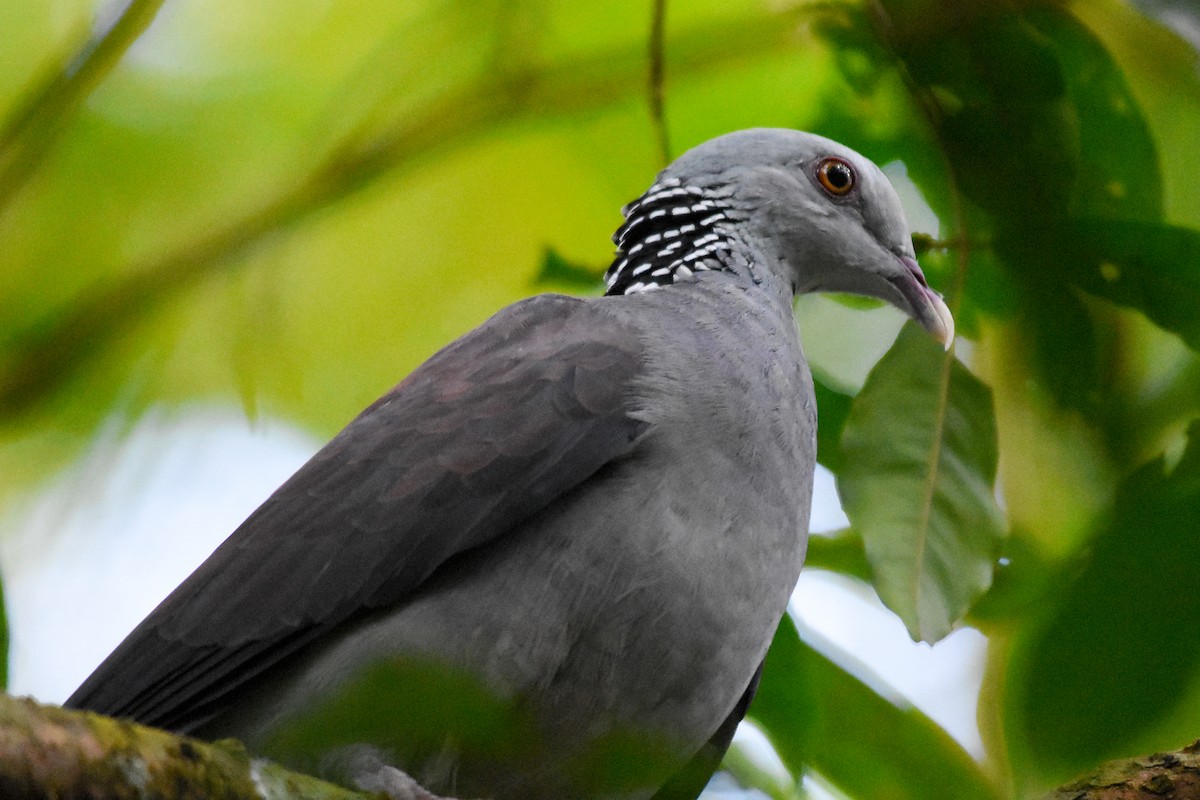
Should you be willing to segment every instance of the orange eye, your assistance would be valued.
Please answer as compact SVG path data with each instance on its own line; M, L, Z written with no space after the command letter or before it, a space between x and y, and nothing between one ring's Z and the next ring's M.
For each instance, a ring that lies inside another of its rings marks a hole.
M816 177L822 188L835 197L841 197L846 195L855 187L856 177L853 167L843 159L832 157L827 157L821 161L816 170Z

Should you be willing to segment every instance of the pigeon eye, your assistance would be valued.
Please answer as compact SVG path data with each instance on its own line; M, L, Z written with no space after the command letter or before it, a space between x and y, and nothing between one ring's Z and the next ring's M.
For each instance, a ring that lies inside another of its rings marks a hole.
M816 177L822 188L830 194L836 197L842 197L846 195L854 188L856 181L855 171L849 163L842 159L834 157L827 157L820 162L816 171Z

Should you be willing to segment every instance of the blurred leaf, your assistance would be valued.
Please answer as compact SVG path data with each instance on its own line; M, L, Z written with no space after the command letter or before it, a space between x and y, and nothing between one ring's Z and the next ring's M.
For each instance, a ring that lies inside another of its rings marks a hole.
M67 118L101 81L154 19L164 0L131 0L104 30L95 35L43 85L0 119L0 214L49 151L51 144L67 123Z
M1117 387L1109 385L1122 358L1120 332L1107 325L1105 337L1096 329L1096 311L1083 303L1078 289L1116 304L1136 309L1163 329L1179 336L1193 351L1200 347L1200 232L1163 223L1126 219L1070 219L1055 229L1053 246L1046 246L1042 238L1011 232L996 239L1008 259L1021 261L1023 273L1018 282L1025 298L1020 311L1020 333L1041 380L1059 403L1085 411L1091 424L1103 430L1113 456L1121 459L1131 449L1129 438L1137 434L1137 421L1128 417L1129 402L1121 400Z
M1070 214L1151 220L1162 216L1162 177L1156 148L1147 123L1118 65L1094 34L1064 10L1046 6L1031 8L1025 17L1051 43L1061 66L1078 134L1078 165L1072 180ZM995 244L1004 264L1014 272L1021 291L1022 329L1042 381L1061 405L1093 410L1108 354L1102 351L1092 316L1067 288L1084 274L1096 275L1099 265L1086 251L1094 249L1079 233L1078 224L1066 214L1067 204L1036 220L1018 216L999 217ZM1029 153L1029 168L1047 182L1066 182L1069 177L1044 168Z
M808 542L804 569L821 569L857 578L867 583L871 583L872 573L862 539L853 529L844 529L830 534L810 535Z
M435 765L444 764L447 742L453 742L454 756L465 766L453 778L464 797L479 797L488 788L479 784L482 776L515 772L529 775L528 765L562 753L547 743L547 737L559 735L522 698L487 685L483 678L433 659L395 653L392 658L357 671L335 688L288 712L288 721L267 740L259 743L257 754L302 770L328 774L340 751L368 742L399 764L423 766L434 776L442 775ZM663 735L633 729L611 728L599 732L570 756L548 761L551 766L543 772L548 796L568 798L629 796L633 787L643 788L678 769L678 749Z
M1200 76L1196 38L1187 36L1188 27L1195 24L1195 4L1185 0L1123 2L1119 0L1093 0L1093 2L1073 4L1072 9L1103 42L1116 59L1151 129L1152 140L1160 152L1167 219L1193 227L1200 227L1200 183L1193 178L1200 166L1200 153L1194 145L1200 138Z
M721 770L733 777L741 788L758 790L773 800L806 800L807 796L802 790L798 780L785 780L769 770L763 768L756 759L752 748L745 747L738 742L734 742L721 761Z
M906 69L948 160L958 188L986 214L982 221L966 210L973 229L960 232L977 238L980 224L995 233L997 254L1016 280L1027 346L1040 370L1040 378L1062 405L1084 409L1093 401L1106 355L1099 349L1092 316L1070 297L1062 314L1055 311L1067 288L1057 277L1077 255L1070 247L1070 213L1154 220L1162 214L1162 180L1157 151L1146 120L1119 66L1097 37L1067 9L1055 3L1029 3L1017 11L1003 3L956 4L934 0L897 0L878 4L882 31ZM986 306L988 286L971 277L967 311ZM1064 355L1080 368L1063 371Z
M580 291L598 291L603 289L603 281L604 267L599 268L589 265L570 262L553 247L546 247L539 270L533 280L533 285L537 287L555 286L573 288Z
M479 54L490 41L489 19L466 13L462 4L436 5L415 17L424 27L411 28L403 14L383 30L372 30L369 15L342 10L344 28L324 26L321 14L287 40L285 52L241 54L263 70L318 72L331 37L338 53L364 53L319 83L326 95L300 95L300 111L287 91L313 81L252 82L263 97L231 104L219 79L181 105L169 74L116 70L92 116L79 120L59 148L81 162L47 162L49 188L0 231L7 248L16 237L15 266L0 282L23 301L0 335L0 410L15 418L42 401L71 409L94 426L147 364L146 350L161 347L176 362L187 359L171 339L183 325L173 301L219 295L227 271L248 271L282 255L292 270L308 268L309 254L297 255L299 241L326 247L369 214L355 214L330 226L320 213L390 177L384 199L409 208L420 190L394 180L423 168L443 176L476 156L483 142L494 145L486 170L517 172L525 183L495 181L508 194L482 218L476 205L467 217L477 231L517 210L521 224L505 228L504 238L547 237L551 225L569 231L560 189L567 174L578 198L605 194L614 210L645 186L625 179L631 172L648 181L654 162L638 163L624 130L621 165L590 163L575 145L568 168L559 147L544 145L565 121L605 113L622 116L639 95L644 62L642 6L630 4L621 18L608 18L600 47L592 41L547 44L557 57L543 60L528 51L497 69ZM684 15L687 35L670 30L667 67L698 82L742 62L764 59L795 46L789 13L744 13L732 19L708 12ZM418 244L435 251L443 241L425 242L431 223L442 222L475 196L460 190L489 174L478 166L468 179L416 208ZM471 323L527 291L526 253L510 248L498 289L472 305ZM377 92L405 112L362 111L351 102L352 120L337 115L363 73L398 75L400 83ZM409 41L423 42L458 37L433 69L428 58L397 72L389 58L411 52ZM460 261L468 255L460 245L437 253L441 260L416 265L409 247L400 273L436 268L462 284ZM315 309L337 297L313 280L288 284L289 303ZM349 278L341 258L306 275L361 281L374 264L368 261ZM539 158L494 158L505 140L537 146ZM264 382L262 392L296 412L295 396ZM318 339L322 322L310 320L317 351L338 345L338 338ZM356 407L387 384L377 377L372 384L350 403ZM151 29L160 36L185 36L179 22ZM227 376L209 376L209 392L230 390ZM495 241L484 260L489 278L497 275ZM213 118L240 131L236 138L211 129ZM244 137L260 147L262 158L246 160ZM45 268L69 264L47 288ZM396 331L389 319L373 340L384 342ZM150 243L128 241L129 232L150 233ZM381 40L369 46L352 38L369 32ZM379 365L393 363L391 350L375 354ZM518 35L505 46L529 48L530 42ZM161 399L161 389L148 380L146 394ZM113 182L112 150L123 157ZM336 122L313 122L314 108ZM280 125L281 130L256 128L265 119ZM441 342L468 326L441 332ZM437 329L414 324L424 333L419 342ZM332 128L335 139L312 139ZM475 295L487 294L478 280L472 286ZM429 348L410 354L409 367ZM579 234L592 232L572 217ZM605 233L594 240L610 250Z
M959 182L959 188L981 208L1001 218L1032 221L1063 213L1077 166L1075 121L1069 104L1063 71L1051 43L1007 3L993 2L959 3L948 0L884 0L875 5L880 23L938 129L938 138Z
M1200 423L1191 426L1187 448L1173 470L1163 456L1138 469L1119 487L1113 511L1101 529L1082 571L1066 570L1053 585L1051 599L1062 597L1045 624L1030 631L1016 660L1021 670L1004 708L1010 736L1019 736L1021 752L1050 778L1066 777L1102 760L1121 754L1150 728L1166 719L1200 672L1200 592L1196 591L1200 552L1195 540L1200 527Z
M933 642L943 638L990 584L994 561L1004 526L992 492L997 460L996 432L990 391L914 324L908 323L892 348L876 366L852 406L842 439L842 461L838 484L848 518L863 538L881 599L903 619L913 638Z
M1076 216L1098 216L1154 220L1162 217L1163 182L1157 149L1151 131L1123 71L1098 38L1072 15L1057 6L1033 6L1026 15L1033 27L1051 43L1060 62L1068 96L1077 122L1078 164L1072 188L1071 213ZM1031 161L1026 168L1046 182L1066 181L1068 177L1046 169L1046 165Z
M1019 342L1039 382L1061 406L1093 413L1100 379L1103 358L1094 322L1088 309L1069 283L1060 276L1065 261L1055 252L1026 242L1006 249L1003 254L1007 263L1019 258L1023 270L1014 280L1019 292L1018 333L1013 342ZM1001 238L998 248L1005 243Z
M1200 349L1200 231L1152 222L1128 220L1087 219L1075 221L1064 237L1063 251L1073 255L1058 266L1074 283L1089 292L1121 305L1136 308L1162 328L1178 335L1193 349Z
M972 626L987 630L987 626L1003 622L1018 622L1044 605L1045 596L1050 587L1059 580L1057 566L1038 550L1025 531L1013 528L1004 540L1003 553L998 561L991 587L972 607L968 618Z
M4 47L0 49L0 109L1 127L6 127L16 108L30 96L68 58L65 53L74 52L90 34L95 12L95 0L66 0L54 4L10 1L0 4L0 30L4 31Z
M1021 312L1024 298L1014 279L997 257L989 234L989 239L969 243L969 258L961 308L956 313L956 334L961 327L969 338L979 338L979 317L1005 320L1013 318ZM990 231L990 227L968 222L968 229L973 230L984 228ZM940 254L934 253L925 259L937 258ZM949 257L954 253L947 253L944 257Z
M840 392L833 388L817 374L813 373L813 382L818 415L817 438L817 454L818 462L835 473L838 471L840 463L840 439L853 399L850 395Z
M860 310L870 310L880 308L887 304L882 301L874 298L857 295L841 293L828 293L826 296L832 301L849 308Z
M999 796L975 763L949 735L919 711L902 703L889 701L800 639L793 623L786 617L779 627L768 654L760 688L748 715L765 733L788 768L797 776L812 769L857 800L964 800L983 800Z

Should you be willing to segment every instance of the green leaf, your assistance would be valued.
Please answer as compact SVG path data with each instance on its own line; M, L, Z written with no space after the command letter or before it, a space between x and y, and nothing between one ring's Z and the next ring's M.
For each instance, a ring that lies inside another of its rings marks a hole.
M1027 4L1019 10L993 1L965 4L942 1L885 0L877 5L880 32L904 67L947 160L955 185L983 214L979 220L973 206L962 210L971 230L959 232L976 241L981 233L995 233L997 254L1020 294L1025 349L1031 354L1042 382L1062 406L1085 409L1094 400L1108 355L1100 347L1094 321L1078 302L1060 314L1057 309L1068 289L1060 275L1077 257L1068 235L1071 214L1153 220L1162 215L1163 178L1153 134L1121 68L1099 38L1067 9L1055 4ZM971 258L965 312L989 305L980 292L978 258ZM1063 371L1064 357L1080 368Z
M538 272L533 279L533 285L540 288L549 286L570 288L580 291L595 291L603 287L604 267L598 268L591 265L577 263L570 261L554 248L547 246L544 251L542 261Z
M1 218L0 423L4 425L0 495L10 495L61 468L114 412L132 421L149 405L235 403L320 433L332 433L426 356L506 304L525 297L547 242L583 263L606 264L621 205L639 195L660 166L641 103L645 58L645 7L640 1L478 7L470 3L370 3L320 10L275 1L238 7L237 26L203 13L162 14L91 94L54 119L63 126ZM831 73L820 48L796 60L796 11L706 4L672 10L666 45L672 139L682 147L748 124L790 125L813 117L811 98ZM19 86L35 86L66 45L91 31L93 4L83 3L72 37L47 38L44 57L21 60L19 84L0 76L0 119L11 119ZM44 2L21 0L0 11L0 30L8 20L16 42L34 33ZM65 26L66 9L56 7L49 28Z
M133 43L152 22L163 4L163 0L131 0L103 33L96 35L67 63L62 64L59 71L21 104L6 115L0 110L0 209L8 203L49 152L51 144L63 128L65 120L112 69Z
M1051 44L1020 13L1000 13L1000 3L914 2L910 0L885 0L876 5L887 22L883 27L938 128L938 136L957 178L959 188L981 208L997 216L1034 221L1065 207L1077 166L1074 128L1063 69Z
M1029 9L1026 15L1033 27L1051 43L1062 66L1075 123L1079 166L1073 184L1071 210L1074 215L1098 215L1158 220L1162 216L1163 183L1157 148L1144 115L1120 67L1098 38L1076 18L1061 8L1048 6ZM1042 180L1059 181L1064 177L1034 169Z
M1200 231L1152 221L1090 218L1068 220L1053 230L1051 243L1042 234L1031 236L1010 230L996 240L1008 264L1021 264L1020 284L1023 296L1020 330L1043 382L1061 404L1086 411L1093 424L1108 425L1118 438L1128 432L1128 423L1121 419L1107 420L1094 408L1102 390L1100 378L1122 354L1105 352L1100 345L1105 340L1075 288L1143 313L1150 321L1181 338L1193 351L1200 348Z
M1029 208L997 217L996 250L1021 291L1021 328L1041 381L1060 404L1095 415L1094 404L1111 354L1105 352L1093 316L1072 293L1068 285L1080 283L1072 274L1095 275L1100 262L1088 252L1094 242L1075 234L1075 216L1156 220L1162 216L1163 182L1157 149L1145 118L1121 68L1097 37L1066 10L1048 6L1029 9L1024 15L1032 31L1045 40L1061 65L1069 112L1074 171L1070 177L1043 162L1038 152L1030 150L1023 155L1025 172L1051 184L1071 186L1069 202L1043 209ZM1014 197L1020 203L1025 198L1016 190ZM1063 363L1072 363L1072 369L1062 370Z
M886 304L882 301L875 298L858 295L842 293L825 293L830 300L848 308L859 310L870 310L884 307Z
M756 789L773 800L807 800L807 796L803 791L800 783L789 776L781 776L763 767L755 757L757 753L738 742L734 742L721 761L721 770L732 776L739 786L745 789Z
M1096 324L1084 301L1060 275L1065 260L1046 247L1026 247L1023 256L1017 256L1011 248L1004 253L1007 264L1020 259L1022 270L1015 281L1020 298L1015 347L1022 351L1035 369L1040 383L1060 406L1092 412L1102 372L1103 359ZM998 248L1004 245L1003 241L997 241Z
M810 535L805 560L805 569L821 569L856 578L869 583L872 578L870 564L867 559L862 538L852 529L844 529L831 534Z
M851 524L863 537L880 598L903 619L913 638L933 642L945 636L991 582L994 559L1004 528L992 493L997 461L997 439L990 391L911 322L869 376L851 409L842 438L843 463L839 475L839 489Z
M1200 529L1200 423L1192 423L1184 456L1172 470L1166 457L1157 458L1130 475L1118 489L1113 509L1094 542L1092 553L1082 570L1071 564L1051 583L1053 598L1062 598L1046 620L1020 641L1013 662L1021 667L1013 687L1006 694L1006 727L1025 755L1051 778L1065 777L1121 753L1173 747L1185 737L1193 737L1200 724L1197 710L1147 741L1147 733L1172 719L1200 675L1200 592L1196 592L1200 563L1197 533Z
M1200 349L1200 243L1200 231L1160 223L1125 220L1086 219L1076 221L1066 236L1066 249L1075 255L1061 267L1074 283L1089 292L1118 304L1138 309L1159 326L1178 335L1193 349Z
M817 457L819 463L836 473L840 464L840 439L852 402L852 397L833 388L817 374L813 373L813 379L815 396L818 414L817 441Z
M768 737L786 766L797 776L807 770L816 771L851 796L862 799L925 800L984 800L998 796L971 757L943 730L915 708L886 699L800 639L790 619L782 621L769 651L759 691L748 715Z

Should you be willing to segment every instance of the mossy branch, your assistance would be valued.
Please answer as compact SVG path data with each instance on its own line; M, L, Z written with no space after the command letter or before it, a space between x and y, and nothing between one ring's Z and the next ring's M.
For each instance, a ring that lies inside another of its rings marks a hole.
M172 800L201 797L217 800L380 800L383 796L349 790L251 756L234 740L209 743L88 712L72 711L0 693L0 796L10 800L105 798L113 800ZM1192 800L1200 796L1200 740L1180 750L1107 763L1094 772L1046 795L1042 800ZM417 787L413 799L434 797Z
M351 791L301 774L293 773L273 763L251 757L237 742L229 741L211 744L91 713L66 710L37 703L29 699L0 695L0 796L10 800L101 798L116 800L207 798L211 800L367 800L378 796Z
M1050 793L1043 800L1194 800L1200 796L1200 739L1178 751L1108 762L1092 773Z

